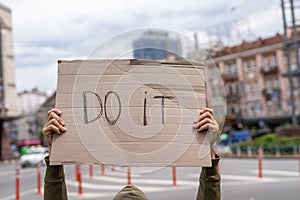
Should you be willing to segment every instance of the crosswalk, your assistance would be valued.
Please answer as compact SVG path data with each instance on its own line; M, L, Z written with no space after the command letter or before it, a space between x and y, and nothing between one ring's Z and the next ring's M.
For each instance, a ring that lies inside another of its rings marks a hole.
M289 176L293 177L300 176L300 173L295 171L291 171L275 170L263 170L263 174L268 175L272 175L285 176ZM251 173L257 174L258 172L258 170L252 170Z
M82 182L83 194L78 196L78 182L73 178L67 178L66 182L68 189L68 196L72 199L112 199L113 196L127 184L127 173L118 171L112 172L110 170L106 170L105 175L96 174L91 177L87 173L82 176L83 181ZM148 194L153 193L179 191L181 190L194 189L196 190L198 186L198 177L190 177L186 176L186 179L182 180L176 180L176 184L175 188L172 184L172 177L161 177L153 178L150 176L145 175L136 173L131 173L131 183L140 188L144 193Z
M113 171L108 167L106 168L105 175L101 175L99 167L94 166L94 173L91 178L89 174L88 167L86 166L82 168L82 183L83 195L78 195L78 183L75 179L74 166L65 166L66 180L68 191L69 200L90 199L105 200L110 199L123 187L127 184L127 172L126 168L121 171ZM145 192L147 196L165 194L194 193L190 195L192 199L197 191L200 168L177 168L177 179L175 188L172 184L172 172L171 168L165 168L165 169L151 173L131 173L131 182ZM263 178L257 178L258 171L251 169L243 171L246 173L231 173L221 168L221 178L222 176L221 186L224 187L229 188L233 186L250 185L275 183L286 183L299 181L300 177L298 171L296 171L263 169ZM29 187L21 192L22 199L28 199L27 196L34 200L42 199L42 196L36 195L37 191L34 183L32 188ZM36 170L34 169L27 169L22 171L22 178L25 178L30 175L35 174ZM16 195L7 195L0 198L4 200L14 200ZM5 174L13 174L13 171L9 171ZM0 176L4 176L4 172L1 172ZM134 172L135 168L131 170Z
M67 179L68 193L70 199L110 199L123 187L127 184L126 173L122 172L108 172L105 176L95 175L91 178L87 175L83 175L83 181L82 186L84 191L82 195L78 195L77 189L78 187L78 182L73 179ZM132 183L137 186L147 194L153 193L166 192L185 190L197 190L198 186L199 173L196 173L197 170L193 170L192 172L188 172L177 181L177 187L172 186L172 181L170 177L168 179L161 177L151 178L151 176L144 177L143 175L137 174L132 174ZM249 170L247 174L243 175L231 174L221 174L222 180L221 185L224 187L238 185L244 185L262 183L273 183L281 181L298 181L299 173L294 171L272 170L264 170L264 178L257 178L257 170Z

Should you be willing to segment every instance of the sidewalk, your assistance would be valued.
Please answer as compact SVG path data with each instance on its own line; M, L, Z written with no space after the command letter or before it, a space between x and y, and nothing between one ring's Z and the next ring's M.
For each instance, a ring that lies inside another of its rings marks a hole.
M237 153L233 153L230 148L229 146L219 146L215 148L219 153L222 158L239 158L252 159L256 159L258 158L258 154L252 152L248 154L243 152ZM292 155L285 155L279 154L275 155L263 154L262 158L265 159L299 159L300 155L296 154Z
M9 160L4 160L0 161L0 165L9 165L17 163L15 162L18 161L18 158L17 160L13 159Z

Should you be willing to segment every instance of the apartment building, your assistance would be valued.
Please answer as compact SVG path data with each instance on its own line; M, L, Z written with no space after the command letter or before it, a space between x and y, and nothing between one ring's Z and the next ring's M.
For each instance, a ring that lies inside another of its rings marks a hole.
M25 91L18 93L18 103L20 112L23 116L17 120L16 119L17 133L17 138L16 138L19 143L22 144L21 141L33 139L40 138L39 128L37 122L36 115L37 111L41 105L45 102L50 95L49 95L44 92L39 91L38 88L33 88L33 89L29 91Z
M9 159L13 157L10 147L10 135L9 137L11 127L10 126L10 122L15 119L20 115L17 105L17 97L15 79L15 68L14 61L13 44L13 40L12 17L11 10L4 5L0 4L0 160Z
M210 59L205 60L209 70L213 70L212 66L216 66L221 73L226 93L227 111L227 119L239 120L249 126L257 126L259 122L263 121L271 127L277 126L281 124L290 123L291 119L291 98L290 85L288 79L282 75L288 72L288 68L285 55L284 42L284 37L280 33L267 38L260 38L251 42L244 42L238 45L228 47L224 47L217 51L213 51L209 53ZM296 114L299 115L300 106L296 76L293 79L293 86ZM291 49L291 67L294 71L296 67L294 53ZM218 92L218 87L210 92Z

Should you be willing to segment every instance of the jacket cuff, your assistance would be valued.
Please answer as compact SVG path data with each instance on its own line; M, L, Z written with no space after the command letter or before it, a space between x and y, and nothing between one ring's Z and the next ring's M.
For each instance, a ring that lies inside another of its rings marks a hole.
M217 154L215 159L212 159L212 166L210 167L202 167L202 172L206 174L207 178L209 176L214 176L219 174L218 165L220 158Z
M56 165L50 166L49 163L49 156L46 156L44 159L46 163L47 167L45 177L45 181L50 181L59 180L64 178L64 172L63 165Z

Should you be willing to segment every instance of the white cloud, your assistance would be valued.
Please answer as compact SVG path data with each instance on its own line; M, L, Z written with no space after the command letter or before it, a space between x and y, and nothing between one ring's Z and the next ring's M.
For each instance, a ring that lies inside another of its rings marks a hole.
M188 0L180 0L176 1L166 0L159 1L145 0L112 0L108 1L90 0L46 0L42 1L38 0L3 0L4 4L12 9L13 26L15 45L16 73L18 84L17 83L18 90L27 89L37 86L43 89L55 89L56 85L56 61L59 59L85 58L101 43L120 33L143 27L152 27L175 30L186 34L187 32L190 37L192 32L196 32L200 33L199 42L204 43L208 41L207 34L208 30L225 29L218 33L225 37L228 25L240 20L248 20L252 31L257 35L267 36L272 35L281 30L281 20L279 2L271 0L262 1L260 0L214 0L208 1ZM115 47L107 49L104 56L113 56L117 49ZM49 70L53 72L46 75L33 75L34 72L45 72L45 70ZM217 31L213 37L217 38ZM120 49L125 48L124 45Z
M16 84L19 92L20 91L29 90L36 87L40 90L43 91L53 91L55 90L57 81L56 82L57 76L57 67L54 63L54 65L44 66L38 66L22 68L16 68Z
M271 36L276 34L276 32L283 32L283 25L281 11L278 4L275 4L268 7L264 10L264 12L257 13L249 16L249 20L251 24L252 29L255 30L259 31L261 36L264 37ZM271 30L270 27L274 27Z

